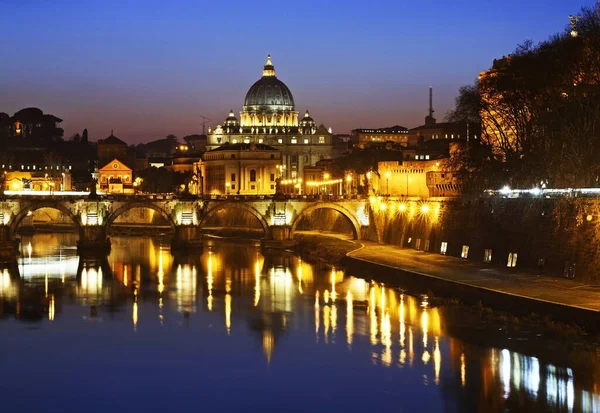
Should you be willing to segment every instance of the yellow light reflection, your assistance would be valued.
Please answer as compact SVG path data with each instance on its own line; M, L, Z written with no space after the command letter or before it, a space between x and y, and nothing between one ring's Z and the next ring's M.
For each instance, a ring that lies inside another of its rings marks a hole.
M346 321L347 343L350 349L351 345L352 347L354 329L353 300L352 292L348 291L346 298L347 302L346 315Z
M320 322L320 310L319 297L319 293L320 292L316 291L315 296L315 303L314 307L315 309L315 326L316 342L318 343L319 336Z
M225 299L225 322L228 335L229 333L230 335L231 321L231 306L232 298L230 294L226 294Z
M336 294L335 283L336 273L334 268L332 268L331 275L331 298L334 303L336 299Z
M465 387L466 385L466 365L465 354L463 353L461 353L460 361L461 379L461 383L462 387Z
M434 370L435 374L435 384L439 384L440 371L441 367L441 352L440 350L438 337L435 337L435 343L433 353Z
M53 293L50 297L48 315L49 320L52 321L54 320L55 316L55 300L54 295Z
M326 305L323 309L323 314L324 334L324 338L325 344L328 344L329 340L330 319L330 315L331 309L330 307Z
M212 311L213 307L213 298L212 294L213 284L213 264L212 259L213 259L211 250L209 252L208 259L208 263L207 268L208 266L207 277L207 286L208 292L207 303L207 307L209 311Z
M405 311L404 294L401 294L400 298L400 300L401 298L399 311L400 331L399 336L400 334L400 344L401 348L405 348L405 334L406 330L405 319Z
M255 278L254 299L254 306L256 307L259 303L261 292L261 276L259 263L258 258L255 263Z
M136 290L134 297L133 307L132 312L132 319L134 331L137 331L138 317L138 307L137 296L137 292Z

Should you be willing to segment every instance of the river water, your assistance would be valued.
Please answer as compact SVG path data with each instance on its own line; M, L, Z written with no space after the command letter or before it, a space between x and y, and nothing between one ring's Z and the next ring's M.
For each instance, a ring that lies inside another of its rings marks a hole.
M167 244L147 237L113 237L113 250L105 262L85 262L77 257L74 234L40 234L22 237L22 254L16 266L0 269L0 412L88 412L135 411L188 412L523 412L600 412L600 370L597 353L580 351L557 355L544 354L544 342L539 342L540 354L528 354L490 342L456 336L443 308L431 305L426 296L412 296L398 287L370 281L369 274L346 275L343 271L317 268L288 253L263 254L257 245L208 240L205 250L194 256L172 257Z

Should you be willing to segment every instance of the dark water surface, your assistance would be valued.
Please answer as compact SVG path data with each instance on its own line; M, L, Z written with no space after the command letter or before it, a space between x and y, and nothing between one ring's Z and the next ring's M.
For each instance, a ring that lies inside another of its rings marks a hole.
M413 297L395 287L371 282L368 274L355 277L336 271L318 269L289 254L263 255L257 246L213 241L197 257L173 258L166 244L144 237L113 237L113 251L106 262L84 262L76 256L75 235L39 235L22 238L23 254L16 268L0 269L0 412L117 412L121 411L202 412L553 412L600 411L600 370L598 353L578 351L556 357L546 355L541 341L539 354L522 354L511 349L478 344L452 336L443 308L432 307L423 296Z

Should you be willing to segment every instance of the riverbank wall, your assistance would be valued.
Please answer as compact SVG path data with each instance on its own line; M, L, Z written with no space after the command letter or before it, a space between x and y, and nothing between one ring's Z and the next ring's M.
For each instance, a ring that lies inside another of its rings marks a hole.
M484 198L441 198L394 200L381 198L371 200L371 221L377 232L377 240L382 243L481 262L498 267L510 267L535 274L573 278L583 282L600 283L600 200L587 198L512 198L488 197Z

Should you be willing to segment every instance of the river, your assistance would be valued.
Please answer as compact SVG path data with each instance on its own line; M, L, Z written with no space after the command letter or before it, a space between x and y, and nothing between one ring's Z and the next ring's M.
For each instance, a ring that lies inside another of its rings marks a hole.
M203 251L194 256L172 257L167 243L147 237L112 237L113 249L106 261L94 262L77 258L75 234L38 234L22 237L22 253L16 265L0 268L0 407L2 412L107 412L111 411L302 412L600 412L600 372L598 351L574 351L552 356L540 341L538 354L524 354L516 343L507 348L483 337L471 340L446 319L444 307L432 306L426 296L413 296L399 287L371 281L369 274L348 274L341 270L318 268L289 253L263 253L257 244L208 240Z

